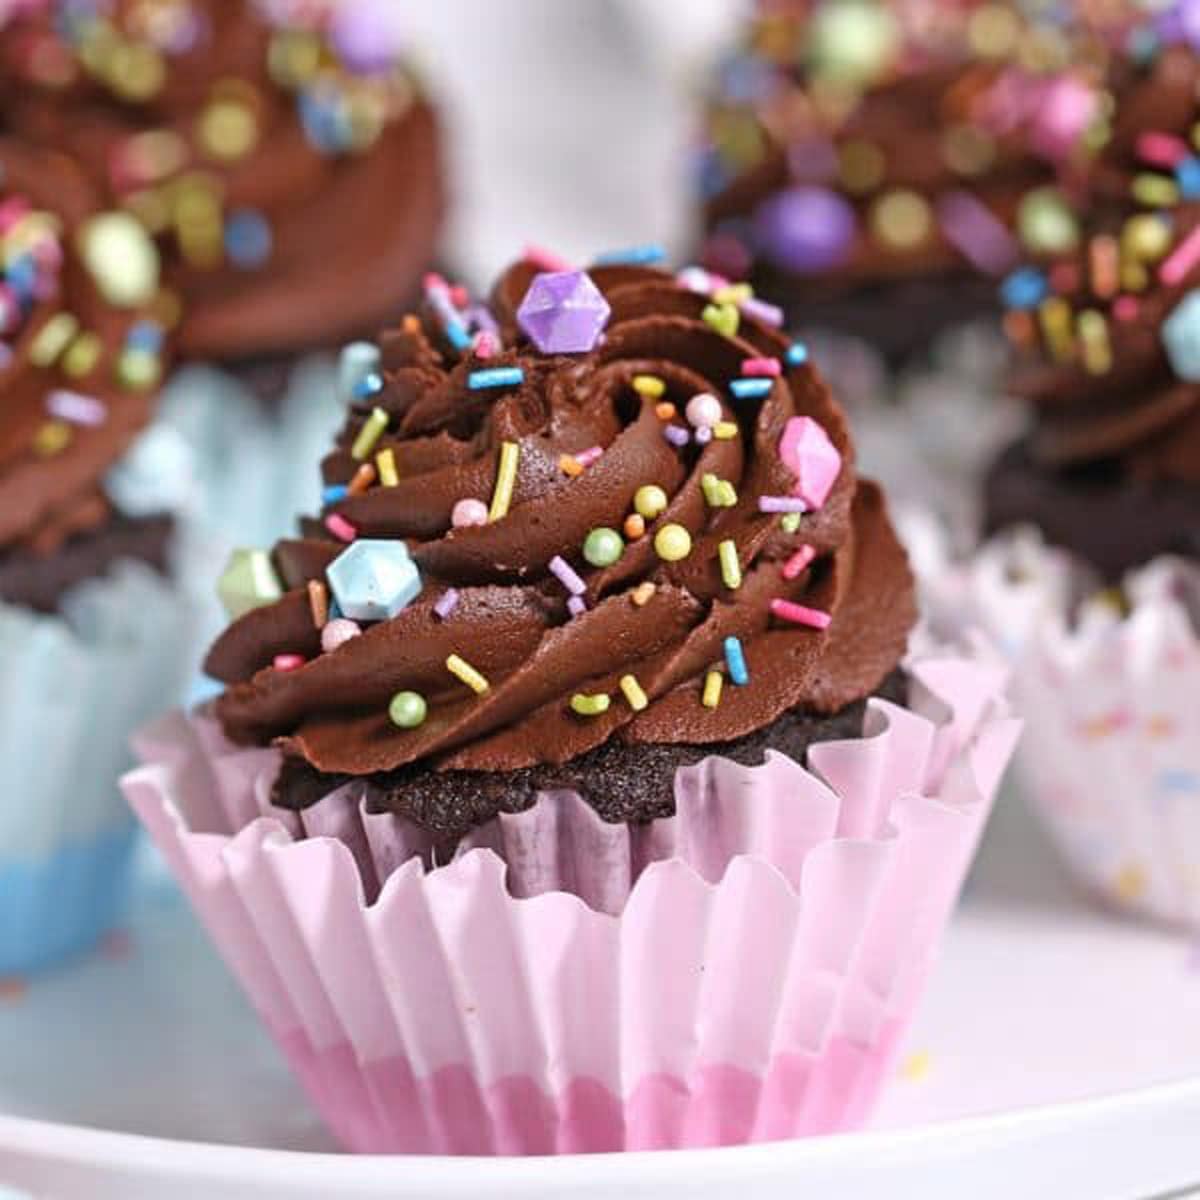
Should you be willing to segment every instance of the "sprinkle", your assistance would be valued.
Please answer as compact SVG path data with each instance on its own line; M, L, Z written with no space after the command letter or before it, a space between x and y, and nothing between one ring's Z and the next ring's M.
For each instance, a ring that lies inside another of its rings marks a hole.
M571 698L570 707L575 713L582 716L597 716L605 713L610 709L611 699L606 693L590 694L577 693Z
M1107 235L1101 235L1092 239L1089 248L1089 268L1093 290L1098 297L1105 298L1113 296L1119 288L1119 245L1115 237Z
M784 323L784 313L780 307L757 298L751 298L741 302L738 306L742 314L749 318L775 328L781 327Z
M773 599L770 603L769 607L772 614L789 622L816 629L824 629L828 627L832 618L828 613L782 599Z
M741 365L741 370L744 376L753 376L776 377L780 376L782 368L778 359L759 357L744 359Z
M1103 374L1112 367L1112 356L1107 323L1103 315L1098 310L1090 309L1079 314L1077 324L1085 368L1092 374Z
M758 498L758 510L763 513L795 513L799 514L808 511L808 507L804 500L798 497L765 495Z
M490 685L484 676L457 654L450 654L446 660L445 664L448 671L478 695L482 695L488 691Z
M790 580L797 578L811 563L815 557L816 551L811 545L805 544L798 548L789 558L784 565L782 572L784 578Z
M664 561L671 562L681 561L690 555L692 548L692 539L688 530L682 525L670 523L661 528L655 535L654 544L655 551Z
M631 674L625 674L619 681L620 688L631 708L635 712L643 711L648 705L649 701L644 691L635 676Z
M488 521L488 508L482 501L472 498L465 498L456 502L452 510L451 521L453 528L462 528L485 525Z
M555 273L568 272L573 269L571 263L564 258L542 247L530 244L526 246L523 252L523 260L545 272Z
M644 518L640 514L634 513L627 516L623 524L623 531L628 541L635 541L644 536L646 527Z
M719 421L713 427L713 436L718 440L730 440L736 438L739 432L739 427L735 422L725 421Z
M705 473L701 479L701 485L706 501L711 508L734 507L739 499L737 493L730 481L722 480L710 473Z
M351 447L351 457L357 461L361 461L368 457L377 442L387 428L389 421L388 414L383 408L375 407L360 430Z
M807 363L809 358L809 352L805 343L797 341L791 344L785 354L785 360L789 366L798 366Z
M77 425L96 427L103 425L107 419L108 407L101 401L91 396L64 389L53 389L46 395L46 410L50 415Z
M780 526L783 532L787 534L795 534L800 529L801 513L786 513L781 520Z
M597 256L593 261L593 266L615 266L619 265L642 266L653 265L664 260L666 256L665 250L659 243L648 243L624 249L607 252Z
M499 464L493 497L488 516L489 522L495 522L506 516L510 508L515 485L520 454L519 444L506 440L501 446Z
M393 724L400 728L409 729L417 728L425 722L428 714L428 706L425 698L415 691L406 690L395 693L389 704L388 715Z
M1200 263L1200 225L1197 225L1182 239L1178 245L1162 263L1159 269L1159 277L1166 286L1176 286Z
M1134 177L1131 187L1133 197L1141 204L1153 208L1174 206L1179 201L1179 188L1173 180L1163 176L1150 173L1141 173Z
M703 690L702 699L703 706L714 710L719 706L723 687L723 675L719 670L713 669L706 674Z
M335 617L327 622L321 630L321 648L326 653L333 653L342 645L361 634L361 629L355 621L342 617Z
M32 447L36 454L49 458L65 450L72 440L71 426L63 421L55 419L46 422L38 429L32 440Z
M468 387L472 390L477 390L513 386L522 384L524 380L524 373L522 369L517 367L499 367L470 372L468 376Z
M713 436L711 427L706 426L702 426L695 429L693 438L697 445L704 446L711 442Z
M465 325L459 319L450 319L443 322L444 332L453 349L464 352L473 347L472 339Z
M654 595L657 589L657 585L652 582L647 581L640 584L631 592L631 598L636 607L642 607L646 605Z
M742 584L742 574L736 544L732 539L723 539L718 546L718 552L723 582L730 590L737 590Z
M273 666L277 671L286 672L294 671L305 665L306 660L302 655L291 653L277 654L273 660Z
M347 485L342 484L326 485L322 490L322 503L327 506L338 503L347 497L348 491Z
M363 463L357 470L347 489L348 495L360 495L367 491L376 480L376 468L370 463Z
M393 449L389 447L378 452L375 459L379 480L384 487L396 487L400 483Z
M696 429L710 428L722 420L723 411L720 400L714 395L710 393L698 393L688 400L685 410L685 415L689 423Z
M718 304L740 304L753 298L753 288L749 283L741 282L737 283L728 283L714 289L711 298Z
M572 595L583 595L586 591L586 584L580 576L561 555L556 555L549 561L548 568Z
M574 618L583 614L586 610L586 602L582 596L572 596L568 599L567 606L568 610Z
M665 382L659 377L646 374L634 375L632 382L633 389L640 395L644 397L657 399L665 394L666 388Z
M669 443L677 448L681 448L687 445L690 440L690 436L687 430L677 425L670 424L663 427L663 436Z
M667 507L669 502L667 494L663 488L653 484L647 484L639 487L634 496L634 507L637 513L647 520L652 520L661 514Z
M739 378L730 382L730 390L737 399L763 398L770 394L774 382L769 378Z
M1049 286L1044 272L1036 267L1026 266L1015 270L1005 277L1000 286L1000 298L1006 308L1018 310L1034 309L1045 299L1049 292Z
M1060 296L1051 296L1039 307L1038 315L1043 334L1054 358L1061 361L1070 360L1073 349L1073 339L1071 333L1071 313L1069 303Z
M460 600L460 593L457 588L449 587L442 595L433 606L434 613L440 620L446 620L453 612Z
M750 681L741 640L735 636L729 636L724 639L724 653L731 680L736 686L745 686Z
M1163 132L1149 130L1139 134L1136 144L1136 152L1138 157L1150 165L1161 168L1171 169L1182 159L1190 154L1187 143L1179 137Z
M307 591L311 616L315 629L322 630L328 622L329 617L328 602L328 591L326 585L321 580L310 580L307 584Z
M1115 319L1124 323L1136 320L1140 309L1140 305L1135 297L1128 295L1122 295L1117 297L1112 306L1113 315Z
M357 529L343 516L337 513L333 513L326 517L324 524L326 528L334 537L343 542L352 543L357 537Z
M971 264L984 273L998 276L1011 269L1017 256L1018 248L1008 227L982 201L964 188L943 194L937 201L936 212L939 227L947 240L964 255Z
M562 454L559 459L558 464L560 471L572 478L582 475L585 469L575 456L567 454Z
M603 455L603 448L599 446L594 446L577 453L574 457L585 469L590 466Z
M624 551L624 543L619 532L607 527L599 527L591 529L586 537L582 551L585 560L594 567L603 568L613 565L620 559Z
M729 304L720 305L716 304L708 304L702 311L702 318L706 324L715 331L725 337L732 338L737 334L740 321L740 316L738 308Z
M87 376L98 364L103 353L103 343L97 334L85 331L77 335L64 354L61 364L63 370L69 377L77 379Z
M487 360L493 357L499 350L499 343L495 334L488 330L481 330L474 336L473 351L476 357L481 360Z
M79 331L79 322L72 314L64 312L59 312L50 317L41 327L31 341L28 348L28 359L35 367L49 367L58 359Z
M367 373L354 383L351 389L352 398L361 400L376 395L384 389L384 381L378 373L373 371Z
M677 413L676 406L672 403L668 402L660 403L655 406L655 413L657 418L662 421L671 421L676 417Z

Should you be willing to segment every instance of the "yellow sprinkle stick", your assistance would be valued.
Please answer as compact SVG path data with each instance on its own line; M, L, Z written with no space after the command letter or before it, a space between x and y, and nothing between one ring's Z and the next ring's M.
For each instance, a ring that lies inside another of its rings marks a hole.
M393 449L389 447L382 450L376 455L376 466L381 484L385 487L398 487L399 478Z
M718 440L730 440L737 437L739 430L738 426L735 422L719 421L713 427L713 436Z
M71 313L59 312L49 318L34 336L29 345L28 353L29 361L36 367L47 367L53 364L66 349L79 331L79 322Z
M357 436L351 448L351 455L357 461L362 461L369 455L388 425L389 420L388 415L384 409L376 407L372 411Z
M603 693L590 695L578 693L571 698L570 706L575 713L584 716L593 716L600 715L608 711L611 701L609 696Z
M626 674L619 680L619 685L624 696L633 711L638 712L648 707L648 698L635 676L631 674Z
M742 582L742 572L740 566L736 544L732 539L724 539L719 543L718 552L723 581L728 588L732 590L739 588Z
M446 660L446 667L453 675L479 695L486 693L490 685L485 677L457 654L451 654Z
M706 674L702 697L703 706L712 709L718 708L720 702L723 685L723 676L719 670L711 670Z
M665 393L665 384L663 380L656 376L645 374L634 375L632 382L633 388L639 395L657 399Z
M656 585L652 582L647 581L640 584L632 590L631 597L633 602L636 606L641 607L647 604L654 595L656 591Z
M494 522L506 516L511 504L516 479L520 453L520 446L516 443L507 441L502 443L495 487L489 513L489 521Z

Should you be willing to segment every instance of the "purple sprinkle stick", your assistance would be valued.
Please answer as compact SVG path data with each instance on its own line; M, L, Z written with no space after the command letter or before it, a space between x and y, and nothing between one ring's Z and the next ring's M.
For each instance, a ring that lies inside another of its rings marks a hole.
M991 274L1002 275L1013 266L1018 256L1016 243L1002 222L979 200L963 189L945 194L938 200L936 208L938 221L946 238L978 268Z
M583 614L587 608L586 603L581 596L571 596L568 602L567 606L572 616L577 617Z
M690 439L689 433L681 427L674 425L666 425L663 430L663 435L669 443L678 448L681 448L687 445Z
M549 561L548 568L573 596L582 595L586 590L586 585L584 581L579 575L560 555L556 555Z
M800 497L778 496L761 496L758 501L759 511L765 513L803 513L808 511L808 506Z
M53 416L76 425L95 427L103 425L107 419L108 408L100 399L65 389L56 389L49 392L46 397L46 409Z
M454 610L459 602L460 594L456 588L448 588L434 605L434 612L442 620L447 619Z
M779 328L784 324L784 311L779 307L757 298L750 298L741 302L738 306L742 314L769 326Z

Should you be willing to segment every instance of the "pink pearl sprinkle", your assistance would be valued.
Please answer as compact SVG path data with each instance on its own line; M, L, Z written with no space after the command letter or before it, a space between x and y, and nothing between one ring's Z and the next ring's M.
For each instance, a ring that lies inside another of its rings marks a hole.
M711 427L720 421L723 415L723 409L720 401L716 396L710 393L699 393L690 398L685 409L685 415L689 423L695 428Z
M798 577L815 558L815 550L812 546L805 544L795 551L784 565L782 572L785 579L792 580Z
M303 666L306 662L305 658L301 655L293 653L277 654L273 660L273 667L277 670L283 672L288 672L296 670Z
M807 627L822 630L828 627L832 619L829 613L814 609L782 599L775 599L770 602L770 610L772 614L786 621Z
M572 267L569 261L543 247L531 244L524 248L523 259L544 272L558 273L571 271Z
M322 650L326 653L332 653L342 645L361 634L361 630L358 624L352 620L345 618L336 618L326 623L321 632L321 642Z
M326 517L324 524L327 530L338 540L349 543L354 541L357 537L357 529L345 517L338 513L333 513Z
M781 373L781 366L779 360L775 358L750 358L743 361L741 371L744 376L759 377L778 377Z
M488 508L482 501L472 498L466 498L459 501L454 505L451 516L452 527L461 528L485 525L488 521Z
M1112 307L1113 315L1118 321L1127 322L1135 320L1139 312L1139 304L1137 298L1127 294L1116 297Z

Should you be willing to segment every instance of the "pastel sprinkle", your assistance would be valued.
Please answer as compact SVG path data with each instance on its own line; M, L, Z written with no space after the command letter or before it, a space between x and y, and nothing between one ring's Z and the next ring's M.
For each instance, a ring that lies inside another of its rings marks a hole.
M499 350L499 343L495 334L488 330L480 330L475 336L473 347L473 352L478 359L485 360L492 358Z
M740 321L739 309L731 304L708 304L702 311L701 315L704 322L716 332L727 338L732 338L737 334Z
M797 341L791 344L785 354L785 360L789 366L797 366L805 364L809 358L809 352L805 343Z
M582 596L572 596L568 599L567 606L568 610L573 617L577 617L583 614L586 610L586 602Z
M547 249L536 245L527 245L523 252L523 260L545 272L558 273L571 271L573 267L569 261Z
M1171 169L1181 160L1189 155L1189 148L1184 140L1174 135L1158 131L1146 131L1139 134L1136 144L1136 151L1139 158L1154 166Z
M730 390L736 399L754 399L766 397L770 392L773 386L773 381L769 378L739 378L730 382Z
M740 366L744 376L756 377L760 376L769 377L779 377L782 369L778 359L760 357L745 359Z
M351 447L351 457L357 461L361 461L368 457L377 442L387 428L389 421L389 417L386 411L379 407L375 407L360 430Z
M480 500L473 498L465 498L456 502L451 512L451 523L454 528L462 528L485 525L488 521L488 507Z
M736 686L746 686L750 680L741 640L735 636L729 636L724 639L724 653L731 680Z
M697 429L714 427L722 419L723 411L720 400L714 395L710 393L699 393L690 398L685 409L685 415L689 423Z
M606 693L590 694L577 693L571 698L570 707L575 713L582 716L596 716L607 712L611 704L611 699Z
M32 442L34 452L45 457L51 457L65 450L72 440L72 429L70 425L60 420L55 419L43 423L34 435Z
M367 491L376 479L376 470L373 464L364 462L357 470L347 489L347 495L360 495Z
M405 690L396 693L391 699L388 709L389 717L393 724L400 728L410 729L419 727L427 719L428 707L426 699L415 691Z
M655 535L654 544L655 551L664 561L671 562L681 561L690 555L692 548L692 539L688 530L682 525L670 523L661 528Z
M712 427L714 437L718 440L730 440L737 437L739 433L739 427L735 422L723 421L719 421Z
M670 424L663 427L663 436L669 443L677 448L681 448L687 445L690 440L690 435L686 429L676 425Z
M549 561L548 568L572 595L583 595L586 591L586 583L562 556L556 555Z
M637 265L652 265L665 260L666 254L664 247L657 243L647 243L627 248L606 252L593 259L593 266Z
M788 622L816 629L824 629L828 627L832 619L829 613L782 599L773 599L769 606L772 614Z
M108 414L108 407L101 401L91 396L64 389L50 390L46 397L46 410L50 415L77 425L96 427L104 424Z
M703 706L712 709L716 709L720 703L723 687L723 674L718 670L712 669L706 675L703 689L702 700Z
M79 331L79 322L72 314L64 312L59 312L50 317L38 331L29 344L28 357L33 366L48 367L58 359Z
M631 709L636 712L644 710L648 705L649 701L644 691L635 676L631 674L626 674L621 677L619 684L621 690Z
M324 524L327 530L338 540L348 543L353 542L357 537L357 529L345 517L338 513L332 513L326 517Z
M742 574L736 544L732 539L723 539L718 546L718 553L723 581L728 589L735 590L741 586L742 580Z
M603 455L603 448L599 446L593 446L579 452L574 456L579 463L585 468L589 467Z
M449 587L442 595L433 606L434 613L440 620L446 620L453 612L460 600L460 594L457 588Z
M376 372L368 372L354 384L351 390L351 394L354 399L366 399L381 392L384 387L384 382L381 376Z
M1162 263L1159 269L1159 277L1166 286L1174 286L1182 282L1200 261L1200 224L1189 232L1172 252Z
M624 541L616 530L606 527L599 527L591 529L586 537L582 550L585 560L594 567L603 568L613 565L620 559L624 551Z
M575 456L564 454L560 456L558 463L560 471L572 478L582 475L585 469Z
M325 505L335 504L344 499L348 493L347 485L341 484L323 486L322 493L322 500Z
M765 495L758 498L758 511L765 513L794 513L799 514L808 511L808 507L804 500L798 497Z
M740 304L752 298L754 293L751 284L744 282L728 283L713 289L712 298L717 304Z
M490 686L486 678L478 671L457 654L452 654L447 657L445 664L448 671L478 695L482 695L488 691Z
M707 445L712 439L713 435L711 426L701 426L696 428L694 433L693 438L697 445Z
M667 494L663 488L653 484L647 484L639 487L634 496L634 506L637 513L647 520L652 520L661 514L667 507L669 502Z
M634 375L632 382L633 389L641 396L656 399L661 397L665 394L666 388L665 382L659 377L646 374Z
M466 327L460 320L453 318L444 321L443 325L447 339L453 348L461 352L472 348L473 344L472 339Z
M751 298L741 302L738 306L742 314L749 318L775 328L782 327L785 317L782 308L758 298Z
M517 443L506 441L502 443L496 482L491 505L488 514L488 521L495 522L506 516L510 508L514 491L520 454L520 448Z
M285 672L297 670L305 664L305 658L301 655L293 653L284 653L275 656L272 664L275 670Z
M789 557L781 571L785 579L794 580L809 566L815 557L815 548L805 543Z
M310 580L307 584L307 589L310 611L315 629L321 630L328 622L329 615L328 596L328 590L324 582L317 580Z
M524 371L518 367L500 367L475 371L468 373L468 387L472 390L479 390L520 385L524 380Z
M675 404L669 402L665 402L655 405L655 413L658 419L662 421L670 421L674 419L678 413Z
M635 541L644 536L646 528L645 520L639 513L631 513L624 521L622 528L626 538L630 541Z
M361 634L361 629L355 621L345 618L335 618L327 623L321 631L321 642L322 650L326 653L331 653L335 651L342 645Z
M646 605L654 595L657 589L657 585L651 582L647 581L638 585L631 593L632 602L638 607L642 607Z
M377 454L375 460L379 479L383 487L396 487L400 483L393 449L389 447L382 450Z

